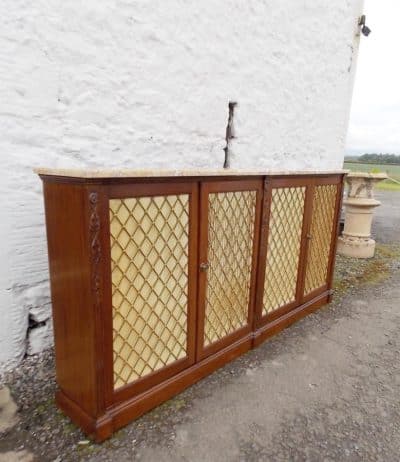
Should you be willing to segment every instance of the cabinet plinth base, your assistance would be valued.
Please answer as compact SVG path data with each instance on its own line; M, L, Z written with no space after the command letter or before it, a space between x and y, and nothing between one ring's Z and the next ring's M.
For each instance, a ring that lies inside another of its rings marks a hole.
M96 418L92 417L83 410L72 400L60 390L56 391L55 401L57 406L61 410L77 425L78 425L89 438L96 442L101 442L111 437L114 430L111 416L107 413L100 417Z
M292 324L315 311L322 306L331 302L332 296L332 291L327 291L291 311L260 328L254 333L254 347L258 346L261 344L267 339L278 333Z

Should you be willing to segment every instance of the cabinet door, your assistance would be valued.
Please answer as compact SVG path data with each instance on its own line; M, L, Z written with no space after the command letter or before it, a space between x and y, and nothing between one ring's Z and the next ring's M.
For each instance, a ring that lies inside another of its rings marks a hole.
M199 293L198 354L198 358L203 358L234 342L250 333L252 329L256 263L256 254L258 243L262 180L212 181L202 183L200 204Z
M263 212L260 240L260 249L257 299L256 304L256 325L260 327L276 319L331 288L333 265L342 187L342 175L331 176L290 178L267 178L264 189Z
M198 186L194 183L165 183L110 186L108 190L109 224L109 276L109 323L106 334L112 355L108 358L109 377L107 382L110 402L121 400L143 391L194 363L195 357L195 318L196 302Z
M304 261L304 247L306 243L307 221L307 211L306 204L310 180L306 178L278 178L267 178L264 186L263 215L261 228L257 302L256 314L258 327L265 324L282 315L299 305L302 296L301 287L301 268Z
M331 283L336 245L342 190L342 176L335 177L315 178L313 184L310 188L309 199L310 213L307 240L304 277L303 286L303 302L307 301L327 290L331 288Z

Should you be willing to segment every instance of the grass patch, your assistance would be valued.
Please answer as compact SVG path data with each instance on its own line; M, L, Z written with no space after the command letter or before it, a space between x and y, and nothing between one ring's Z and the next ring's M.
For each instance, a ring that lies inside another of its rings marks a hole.
M375 255L372 259L359 259L347 257L341 255L337 255L336 261L334 281L335 296L342 296L352 288L361 284L376 284L383 281L388 278L394 267L399 267L400 261L400 245L391 245L377 244Z
M395 183L390 181L391 180L384 180L376 185L376 188L382 190L396 191L400 191L400 184Z

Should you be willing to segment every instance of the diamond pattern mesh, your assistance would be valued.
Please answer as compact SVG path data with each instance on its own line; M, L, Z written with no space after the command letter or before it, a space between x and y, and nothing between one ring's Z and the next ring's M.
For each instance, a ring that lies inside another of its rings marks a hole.
M238 191L236 192L224 192L209 194L208 204L209 208L208 241L208 259L210 266L208 273L207 282L204 342L205 346L219 340L247 324L250 289L256 199L256 191Z
M263 316L295 300L296 294L297 278L301 241L305 196L305 187L288 187L286 188L273 188L272 193L271 206L269 222L268 245L263 301Z
M114 382L114 388L121 387L186 356L188 277L188 253L189 195L174 195L110 200L111 262L113 319Z
M336 201L337 191L337 185L321 185L315 187L313 201L313 212L310 233L312 237L309 244L305 282L305 295L327 283L327 279L328 267L331 244Z

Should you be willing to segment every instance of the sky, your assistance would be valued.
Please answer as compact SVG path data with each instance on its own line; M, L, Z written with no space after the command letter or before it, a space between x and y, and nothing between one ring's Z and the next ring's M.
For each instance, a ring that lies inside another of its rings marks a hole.
M361 40L358 58L346 148L346 154L381 153L389 153L400 154L400 0L365 0L364 9L366 16L366 24L372 31L368 37L361 35Z

